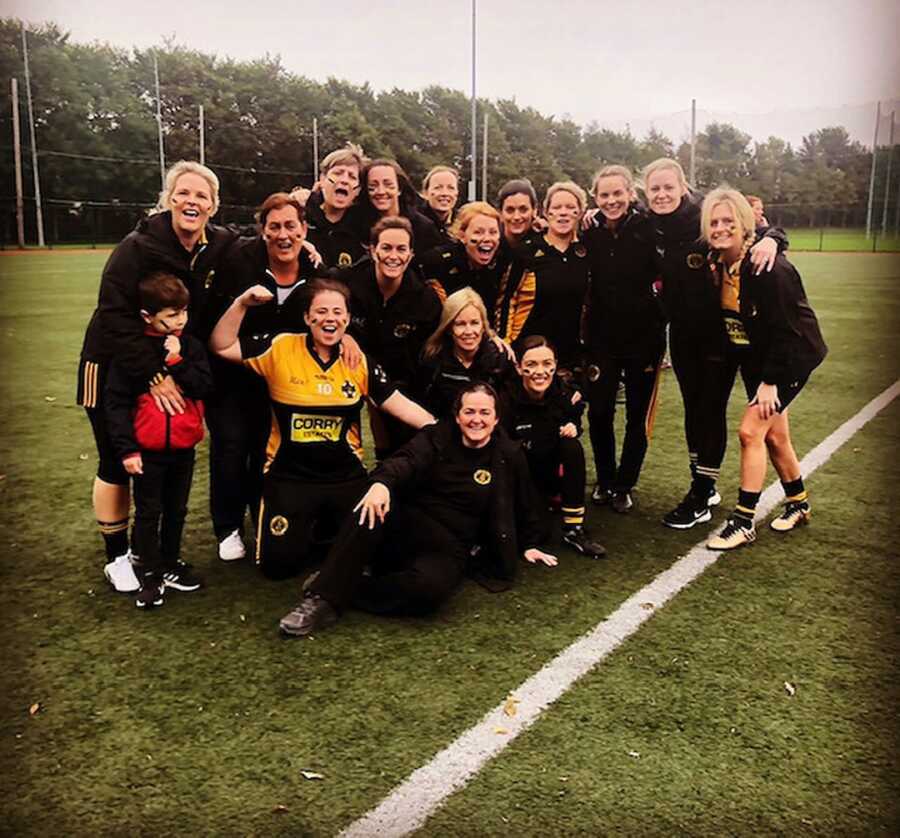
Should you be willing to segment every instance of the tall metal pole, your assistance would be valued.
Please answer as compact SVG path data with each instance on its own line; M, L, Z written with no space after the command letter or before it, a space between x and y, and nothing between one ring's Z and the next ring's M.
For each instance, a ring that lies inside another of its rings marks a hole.
M486 109L483 118L483 131L482 154L482 201L487 202L488 200L487 194L488 184L487 172L488 166L488 123L489 115Z
M894 143L895 111L892 111L891 116L888 150L888 158L884 197L884 202L882 220L882 235L887 236L889 195Z
M201 165L205 165L205 121L204 106L199 104L199 161Z
M691 131L690 154L689 179L690 186L694 187L695 183L696 167L696 99L692 99L691 112Z
M472 0L472 85L471 108L471 177L468 188L468 200L473 201L477 199L477 115L476 88L476 0Z
M876 115L874 137L872 151L872 163L870 175L868 202L867 212L866 235L867 238L871 237L872 226L873 204L874 187L877 157L877 146L880 118L880 100L876 108Z
M318 131L317 118L313 117L313 157L314 179L314 184L318 182L319 178L319 163L318 140Z
M156 115L158 131L158 139L161 185L162 189L165 189L165 159L164 144L162 124L160 87L157 54L154 52L153 60L154 64L154 75L156 95Z
M24 205L22 173L20 123L17 79L14 76L11 80L11 100L13 131L15 176L17 233L18 247L23 250L25 246L24 227Z
M26 96L28 108L35 198L37 235L39 247L44 247L45 243L38 163L32 98L25 26L23 22L21 28L26 88Z

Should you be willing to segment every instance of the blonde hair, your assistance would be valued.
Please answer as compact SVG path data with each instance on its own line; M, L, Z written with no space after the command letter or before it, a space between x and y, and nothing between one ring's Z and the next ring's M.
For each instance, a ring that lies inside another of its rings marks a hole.
M543 210L545 214L548 210L552 197L559 192L568 192L574 196L579 204L580 212L584 213L587 203L587 196L584 190L577 184L572 181L560 181L552 184L548 189L545 196L543 204Z
M471 306L477 310L482 321L484 337L490 337L494 335L490 326L486 308L480 295L473 289L467 286L449 295L443 304L441 316L437 327L434 332L425 342L422 354L425 359L436 357L443 347L452 344L452 335L447 335L453 322L466 307Z
M710 238L711 216L714 208L720 204L727 204L743 229L743 237L745 242L751 240L755 237L756 223L752 208L746 198L739 191L723 185L711 191L704 199L701 210L701 234L703 239L708 242Z
M679 183L682 189L685 194L691 194L692 189L686 178L683 168L677 160L670 158L663 157L653 161L644 168L641 173L640 184L642 190L646 193L649 179L651 175L659 171L666 170L671 170L675 172Z
M352 165L357 165L361 177L362 171L368 161L361 146L351 142L347 142L344 147L335 150L326 155L321 162L319 167L320 177L336 166L341 165L345 166Z
M479 215L484 215L496 220L500 229L501 225L501 217L499 212L492 206L486 202L482 201L475 201L463 205L457 212L453 223L449 231L451 236L462 241L465 231L473 219Z
M450 166L444 165L436 165L429 170L425 176L422 183L422 193L427 192L431 179L435 175L442 172L451 174L455 177L458 188L460 176L458 170Z
M630 169L623 165L615 164L603 166L593 176L591 184L591 194L595 196L596 194L598 183L602 178L616 176L622 177L625 182L627 190L634 196L635 188L635 181L632 173Z
M210 216L215 215L219 207L219 179L212 170L198 162L181 160L172 165L166 172L164 186L159 194L157 204L150 214L154 214L168 210L172 196L175 190L178 179L183 175L188 173L195 174L203 178L209 186L212 205Z

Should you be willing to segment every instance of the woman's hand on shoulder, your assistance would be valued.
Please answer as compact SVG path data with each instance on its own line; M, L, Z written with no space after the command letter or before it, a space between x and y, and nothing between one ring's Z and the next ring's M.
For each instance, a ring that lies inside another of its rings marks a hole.
M367 525L370 530L374 529L376 520L383 524L385 518L390 509L390 492L387 486L381 483L374 483L354 508L353 512L360 511L358 522L359 526Z
M363 360L364 355L356 339L350 335L345 333L341 339L340 350L340 354L343 361L351 370L357 368Z
M559 563L556 557L537 548L530 548L524 552L524 559L532 564L541 563L549 567L555 567Z
M511 362L516 363L516 356L511 346L498 335L494 334L492 338L494 344L499 351L507 356Z
M751 247L749 254L751 263L755 267L754 274L758 275L765 271L771 271L775 263L778 251L778 243L772 238L767 236L763 238Z

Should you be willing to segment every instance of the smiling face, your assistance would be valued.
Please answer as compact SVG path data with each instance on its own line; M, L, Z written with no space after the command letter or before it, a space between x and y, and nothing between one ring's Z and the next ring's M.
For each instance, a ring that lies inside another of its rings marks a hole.
M267 250L269 265L273 267L288 266L296 263L306 236L306 226L300 220L295 207L288 205L278 209L273 209L268 212L263 230L263 236Z
M489 265L493 260L499 247L500 239L500 228L497 220L490 216L480 214L473 217L469 222L463 233L463 239L468 259L472 267L483 267Z
M530 231L535 217L535 208L529 195L522 193L517 193L506 197L503 202L501 208L504 235L509 239L518 239Z
M383 215L390 214L398 214L400 189L397 175L392 166L377 165L368 170L366 186L370 201L375 210Z
M372 256L375 263L376 277L380 280L399 281L402 277L413 256L409 235L406 230L395 228L389 228L381 232L377 242L372 251Z
M343 164L339 163L330 168L319 180L320 187L325 207L337 211L346 210L354 201L359 191L360 185L360 177L359 166L354 163Z
M317 348L330 348L338 344L342 338L349 322L349 315L346 301L343 295L336 291L326 290L315 294L308 310L304 315L304 320L309 328L311 337Z
M498 422L495 402L491 395L481 392L470 392L463 395L460 408L456 415L455 420L462 434L463 446L471 448L480 448L488 443Z
M646 189L650 210L657 214L666 215L677 210L685 193L676 170L669 168L655 170L647 179Z
M433 174L429 180L428 186L424 197L433 211L440 217L446 219L452 211L458 198L459 192L457 178L452 172L439 171Z
M210 217L213 205L211 188L208 182L201 176L192 172L186 172L177 179L169 201L169 207L172 213L172 224L177 236L191 238L200 235Z
M455 351L464 357L471 357L478 350L485 332L485 326L481 314L475 306L469 305L461 310L451 323L451 335Z
M713 206L710 216L708 236L710 247L715 250L722 252L726 259L737 258L743 246L745 232L738 216L729 202L723 201Z
M623 176L619 175L610 175L597 179L594 195L595 201L605 219L609 222L616 223L624 217L628 210L631 200L631 189Z
M151 329L159 334L165 335L174 334L180 334L188 321L188 309L183 307L165 307L153 314L142 312L142 317Z
M557 366L556 358L552 348L545 346L538 346L526 351L517 367L525 391L533 398L542 398L552 382Z
M577 226L582 213L582 209L577 197L573 194L565 190L559 190L552 195L546 210L546 215L550 232L561 237L573 237L577 231Z

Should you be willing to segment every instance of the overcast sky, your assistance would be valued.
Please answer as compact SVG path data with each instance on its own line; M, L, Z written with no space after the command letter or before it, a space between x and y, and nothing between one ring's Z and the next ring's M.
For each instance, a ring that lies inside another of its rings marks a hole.
M787 117L840 106L863 106L900 97L899 0L645 0L606 2L579 0L518 1L478 0L478 94L490 98L511 98L549 114L618 127L628 120L640 136L651 120L676 139L693 96L704 113L746 115L764 127L745 130L777 133ZM226 0L189 0L180 3L112 0L0 0L1 13L34 22L56 21L78 41L101 40L123 46L152 46L169 37L196 49L244 59L279 53L287 69L320 81L331 75L360 83L368 81L375 90L395 87L418 90L432 83L467 91L471 89L471 0L420 0L260 3Z

